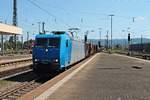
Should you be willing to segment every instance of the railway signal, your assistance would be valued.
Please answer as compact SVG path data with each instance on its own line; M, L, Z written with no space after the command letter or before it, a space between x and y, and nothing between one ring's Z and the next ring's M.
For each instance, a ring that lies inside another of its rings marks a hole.
M100 49L101 46L101 32L102 28L99 28L100 32L99 30L99 42L98 43Z
M85 40L84 38L86 44L87 40L87 34L85 34Z
M130 44L131 40L130 33L128 33L128 55L130 55Z
M128 37L128 42L130 42L131 41L130 34L129 32Z

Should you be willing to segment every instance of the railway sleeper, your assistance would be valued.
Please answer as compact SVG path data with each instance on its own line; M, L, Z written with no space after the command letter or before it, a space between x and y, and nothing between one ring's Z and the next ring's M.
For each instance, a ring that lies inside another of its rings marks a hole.
M19 96L18 97L22 95L23 94L20 94L16 92L12 94L15 96Z
M13 94L19 97L20 97L23 93L18 90L18 91Z
M26 91L30 90L36 87L30 87L32 86L25 88L24 88L20 90Z
M11 95L7 97L12 99L9 100L13 99L17 99L19 97L17 96Z
M1 64L3 65L0 65L2 67L6 66L4 65L6 64Z
M18 90L18 93L22 95L23 94L28 93L25 91Z
M1 63L0 66L5 66L7 64L11 64L9 65L14 64L26 62L31 62L31 60L29 59L26 60L22 60L16 61L12 61L4 63Z
M0 65L0 67L5 67L8 66L6 67L10 66L22 64L28 63L30 62L16 62L18 63L14 63L4 64Z

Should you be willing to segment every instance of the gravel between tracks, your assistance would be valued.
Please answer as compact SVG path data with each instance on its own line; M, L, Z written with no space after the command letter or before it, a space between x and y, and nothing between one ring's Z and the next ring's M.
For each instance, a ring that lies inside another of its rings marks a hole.
M24 83L22 82L27 82L32 80L37 76L32 72L27 72L29 73L25 73L14 77L3 80L0 80L0 93L1 95L2 91L4 91L12 88L17 85Z

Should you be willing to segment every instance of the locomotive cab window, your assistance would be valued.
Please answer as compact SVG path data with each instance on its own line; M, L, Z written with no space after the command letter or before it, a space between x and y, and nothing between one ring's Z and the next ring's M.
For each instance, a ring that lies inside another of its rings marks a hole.
M58 38L49 38L48 41L48 46L50 47L59 48L60 46L60 39Z
M48 39L44 38L37 38L36 41L36 46L46 46L48 41Z

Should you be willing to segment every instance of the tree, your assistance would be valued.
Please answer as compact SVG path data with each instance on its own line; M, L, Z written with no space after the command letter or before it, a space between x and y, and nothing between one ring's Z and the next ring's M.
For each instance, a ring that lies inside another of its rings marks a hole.
M31 49L33 44L35 41L35 40L30 39L29 41L25 41L24 44L24 48L27 49Z

